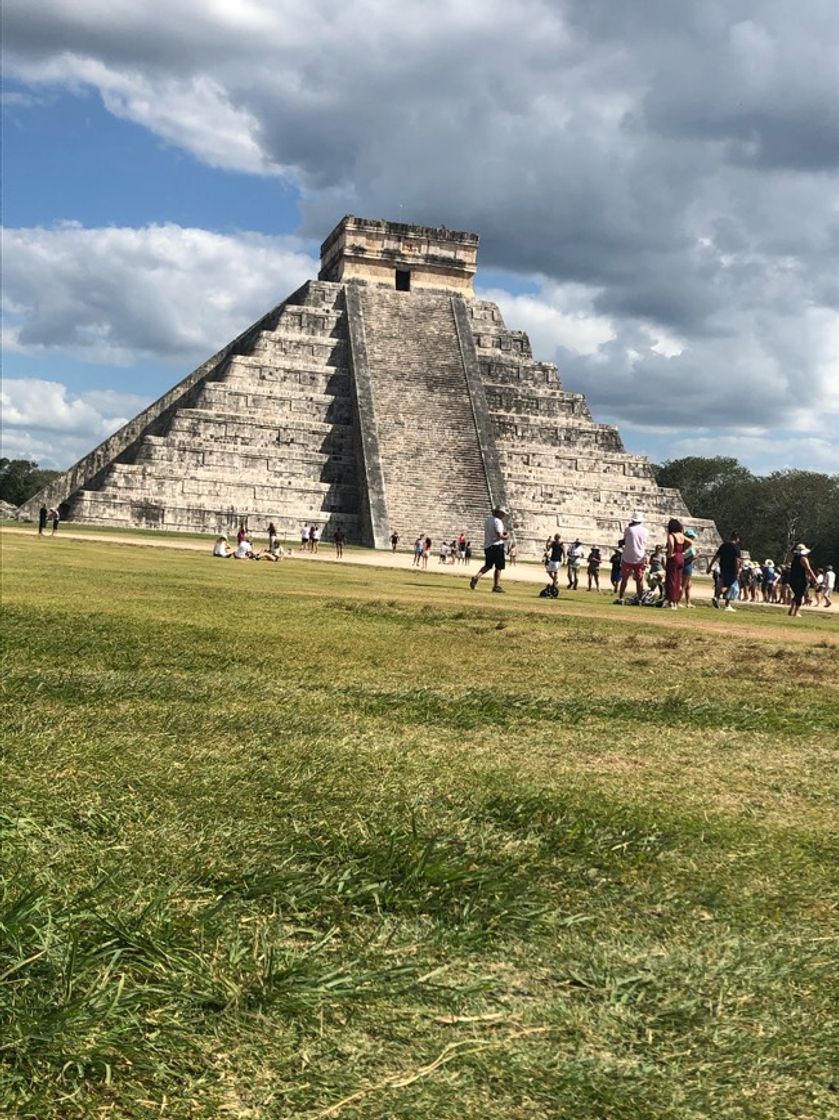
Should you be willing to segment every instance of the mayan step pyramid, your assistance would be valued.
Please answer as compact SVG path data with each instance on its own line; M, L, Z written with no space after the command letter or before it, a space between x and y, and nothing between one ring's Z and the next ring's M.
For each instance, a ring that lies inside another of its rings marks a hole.
M323 243L319 278L308 282L28 502L22 512L32 517L42 503L59 508L63 519L104 525L229 534L242 522L258 533L273 521L284 538L295 539L303 523L318 523L327 537L340 525L350 541L384 549L395 530L406 543L421 533L438 542L463 532L480 546L483 519L495 504L508 507L521 555L541 555L544 540L555 533L610 549L637 508L657 531L668 517L690 518L679 492L658 487L648 460L625 451L616 427L594 422L583 395L563 391L555 365L534 360L527 335L506 328L498 306L473 295L479 237L471 233L345 216ZM691 520L705 546L717 546L713 523Z

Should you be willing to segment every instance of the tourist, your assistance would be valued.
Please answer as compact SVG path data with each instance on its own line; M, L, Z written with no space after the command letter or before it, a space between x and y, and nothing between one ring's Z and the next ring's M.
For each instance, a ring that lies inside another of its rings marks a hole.
M395 531L393 531L390 537L390 541L393 553L397 552L397 547L399 540L399 534Z
M268 548L270 552L273 543L277 536L277 531L275 526L273 522L270 522L267 530L268 540Z
M682 579L684 564L684 556L687 546L687 541L682 523L677 519L671 518L667 525L665 580L664 594L667 606L674 610L678 608L682 595Z
M517 543L515 540L511 540L508 544L507 549L507 560L510 566L515 566L517 561Z
M470 589L475 590L481 577L489 571L493 570L493 581L492 592L503 593L500 581L502 572L506 564L506 542L508 535L504 525L504 520L507 516L507 510L500 506L495 508L485 521L484 532L484 550L485 560L484 564L470 580Z
M247 536L247 531L244 522L240 522L240 523L237 535L237 545L241 543Z
M336 552L336 559L340 559L343 558L343 551L346 538L344 530L341 526L337 526L333 533L333 540Z
M467 539L465 546L464 555L464 561L467 565L471 562L473 553L471 541Z
M283 556L283 551L278 538L275 536L267 551L261 554L261 559L273 562L279 562Z
M791 603L788 612L789 617L798 617L808 587L815 582L815 575L808 559L811 550L803 544L799 544L794 548L789 574L789 586L791 593Z
M588 591L592 591L594 583L594 589L599 593L599 576L601 561L601 554L598 546L592 546L587 559L587 563Z
M424 545L424 539L422 534L415 539L412 566L420 567L421 563Z
M827 565L822 582L821 595L824 601L822 606L829 609L832 605L832 594L834 590L836 578L834 570L832 565Z
M720 601L725 601L725 611L733 612L732 600L737 598L739 591L738 577L742 563L742 554L740 546L740 535L736 531L731 533L729 541L722 543L717 550L708 567L709 572L715 561L719 561L719 584L712 599L712 603L715 608L719 607Z
M242 560L249 559L258 560L261 554L253 550L252 544L246 534L238 543L235 551L233 555L233 559Z
M310 551L317 554L322 531L320 526L316 524L312 524L309 534L310 542Z
M466 552L467 539L464 533L461 533L458 539L458 562L465 564L467 559Z
M216 540L213 550L213 556L223 558L232 558L234 554L232 549L229 548L227 537L221 534Z
M306 551L308 547L310 538L310 528L307 522L301 529L300 536L301 551Z
M582 565L585 553L585 549L580 540L577 538L568 550L567 557L567 568L568 590L578 590L578 585L579 571Z
M691 600L691 593L693 568L697 555L697 551L695 546L696 534L695 530L689 528L684 530L687 546L684 553L684 560L682 572L682 594L686 608L692 609L694 605Z
M646 553L648 533L643 523L643 514L636 509L624 533L624 541L621 565L621 581L616 602L623 603L629 576L633 576L636 588L636 597L639 602L644 593L643 584L644 572L646 565Z
M619 541L610 558L610 580L612 587L613 593L617 596L620 584L621 576L621 570L622 552L624 541Z
M445 565L447 563L449 551L449 546L446 541L442 541L440 545L438 562Z
M39 510L39 519L38 524L39 526L38 531L39 535L43 535L46 528L47 523L48 511L46 506L42 505Z
M51 519L52 524L51 535L56 535L59 526L60 518L59 509L54 508L49 511L48 515Z
M449 544L448 553L448 564L455 565L457 558L457 540L453 539Z
M666 561L666 555L664 546L657 543L649 559L649 569L647 577L647 581L650 588L657 587L663 583Z
M559 579L558 574L562 567L564 555L564 547L558 533L547 542L546 565L549 581L545 591L547 597L557 598L559 593Z
M762 567L762 588L764 601L770 603L774 601L776 590L776 585L779 579L779 574L772 559L767 558Z
M427 569L430 553L432 546L432 539L427 535L422 543L422 550L421 563L423 569Z

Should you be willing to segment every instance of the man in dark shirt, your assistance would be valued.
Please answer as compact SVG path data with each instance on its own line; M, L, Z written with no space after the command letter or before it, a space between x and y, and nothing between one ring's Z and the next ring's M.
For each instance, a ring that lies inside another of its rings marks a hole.
M739 582L738 578L742 563L739 532L732 532L730 540L721 544L708 566L709 573L714 563L718 560L720 570L719 593L712 598L713 607L719 607L720 598L726 602L725 610L733 612L732 600L736 599L739 594Z

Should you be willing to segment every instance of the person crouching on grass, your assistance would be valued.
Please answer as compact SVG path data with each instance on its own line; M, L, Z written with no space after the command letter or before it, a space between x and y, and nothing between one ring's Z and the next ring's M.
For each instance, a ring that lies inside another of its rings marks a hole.
M485 562L482 568L470 580L470 589L475 590L482 575L493 569L493 592L500 593L504 591L500 584L501 572L505 569L506 559L506 542L508 534L504 526L504 519L509 515L503 507L496 507L486 519L484 529L484 540Z

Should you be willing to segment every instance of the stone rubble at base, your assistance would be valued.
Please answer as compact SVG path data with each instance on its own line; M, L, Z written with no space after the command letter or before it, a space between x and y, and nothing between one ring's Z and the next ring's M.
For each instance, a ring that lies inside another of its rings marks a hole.
M616 427L594 422L583 394L564 391L554 364L534 360L526 333L507 329L497 305L473 295L478 237L469 233L346 216L324 242L319 280L311 280L22 507L23 515L35 518L40 504L61 506L63 520L218 534L234 531L242 520L252 532L263 532L272 520L283 538L296 538L302 523L322 524L326 540L339 524L350 541L387 549L394 528L407 545L420 530L437 542L462 532L479 544L485 515L494 504L507 506L520 557L537 557L553 532L602 548L606 560L634 509L642 509L654 541L663 539L666 520L675 516L697 528L700 553L713 552L720 540L712 522L692 519L678 491L659 488L648 460L625 451Z

